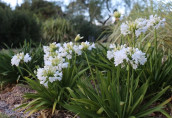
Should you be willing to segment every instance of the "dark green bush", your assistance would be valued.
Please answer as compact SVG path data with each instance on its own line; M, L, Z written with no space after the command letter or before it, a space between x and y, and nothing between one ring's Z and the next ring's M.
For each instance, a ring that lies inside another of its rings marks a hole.
M100 35L102 31L101 26L96 26L98 25L93 24L88 21L84 19L84 16L76 16L74 19L73 17L71 21L74 26L74 28L78 34L81 34L79 35L84 36L84 39L82 41L86 40L89 41L87 40L91 41L95 41Z
M10 19L12 16L12 11L9 9L3 9L1 6L0 8L0 15L1 13L0 18L0 43L2 44L3 43L7 43L8 45L10 30L9 31L10 28L10 22L9 24Z
M10 38L13 43L17 45L17 42L22 42L26 39L27 40L32 39L34 41L38 41L40 38L40 27L38 23L37 25L36 19L33 17L34 16L26 12L16 11L14 11L13 16L10 22L11 22L10 27L11 32L10 35L11 37Z
M9 9L3 9L1 6L0 9L0 28L0 45L2 46L4 43L8 45L8 46L15 45L13 46L18 47L20 43L21 45L23 41L24 43L24 40L28 40L32 39L34 42L39 41L41 35L39 34L41 33L40 26L36 21L36 20L33 15L25 11L12 11Z

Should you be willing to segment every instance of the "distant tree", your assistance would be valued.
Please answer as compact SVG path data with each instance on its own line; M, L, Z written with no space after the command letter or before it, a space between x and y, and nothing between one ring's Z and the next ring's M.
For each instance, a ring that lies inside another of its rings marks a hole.
M21 10L26 10L30 11L34 14L35 14L40 18L44 20L46 20L46 19L54 17L54 18L59 16L62 17L64 15L60 6L58 6L55 2L51 2L43 0L24 0L24 2L20 5L22 6L17 6L16 9Z
M67 14L73 16L81 15L85 15L88 16L87 19L89 22L93 22L96 19L101 18L99 19L103 18L102 13L101 15L103 8L104 0L78 0L74 1L70 2L70 3L67 7Z
M127 13L131 10L135 3L143 3L147 1L148 0L122 0L118 1L112 0L70 0L70 2L68 6L66 7L67 11L67 16L71 16L71 17L79 15L87 16L84 18L86 19L91 23L99 22L100 24L105 25L106 23L112 15L115 9L116 10L120 10L118 9L122 8L125 10L123 11Z
M11 5L8 5L4 2L0 1L0 8L5 9L11 9L10 6Z

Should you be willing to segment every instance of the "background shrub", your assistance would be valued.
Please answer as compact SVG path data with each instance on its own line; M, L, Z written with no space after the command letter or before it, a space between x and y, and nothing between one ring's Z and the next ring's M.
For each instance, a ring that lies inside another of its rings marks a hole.
M12 11L9 9L4 9L0 7L0 27L0 39L1 45L2 47L3 43L7 44L9 46L14 45L12 46L19 47L20 42L21 44L25 41L23 40L28 40L32 39L34 42L39 41L41 34L40 26L36 21L35 17L31 14L29 12L19 11Z
M56 19L46 20L48 21L44 22L43 27L43 37L45 42L54 42L54 41L58 42L62 42L69 41L73 40L75 36L75 32L72 25L71 24L68 20L62 18L58 18Z
M82 36L84 36L84 40L83 38L82 41L87 41L85 40L90 41L94 41L98 38L101 33L103 29L100 29L103 27L99 26L98 26L94 24L93 24L83 18L85 17L81 15L82 16L77 16L71 19L72 24L73 24L76 31L76 32Z
M2 43L6 43L9 44L8 41L9 43L9 39L10 35L9 37L10 32L9 28L10 30L10 22L9 22L12 16L12 11L9 9L3 9L1 6L0 8L0 15L1 13L0 18L0 43L2 46Z
M41 35L40 34L40 27L38 23L37 23L35 18L34 17L34 16L27 12L15 11L14 10L13 16L10 22L11 22L10 27L11 27L10 30L11 30L10 35L11 37L10 38L14 44L15 45L17 45L18 42L24 42L22 41L27 40L31 39L36 42L37 41L39 40Z

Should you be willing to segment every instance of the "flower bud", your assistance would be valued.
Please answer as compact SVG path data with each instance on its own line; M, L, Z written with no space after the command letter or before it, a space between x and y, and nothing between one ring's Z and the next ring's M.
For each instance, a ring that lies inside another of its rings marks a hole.
M120 12L116 11L114 13L114 17L117 19L119 19L121 15Z
M101 113L105 110L104 109L102 106L97 112L97 114L100 114L98 115L103 114Z
M148 48L151 47L151 43L149 43L147 44Z
M123 106L125 103L126 102L120 101L120 106Z
M80 41L78 40L82 39L84 38L79 36L81 35L79 33L75 38L75 42Z

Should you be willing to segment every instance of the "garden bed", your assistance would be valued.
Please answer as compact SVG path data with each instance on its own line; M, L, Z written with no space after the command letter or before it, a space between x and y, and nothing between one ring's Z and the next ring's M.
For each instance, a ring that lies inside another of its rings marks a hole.
M24 110L20 111L21 110L15 111L14 109L20 105L24 102L25 102L23 96L26 93L34 93L35 91L31 89L30 88L28 85L19 84L17 85L9 85L4 89L0 91L0 118L3 117L18 118L27 117L28 113L24 113ZM73 118L74 114L65 110L57 111L55 113L52 117L51 112L50 110L46 110L33 114L29 117L27 118Z
M35 91L31 89L28 85L19 84L17 85L9 85L4 89L0 91L0 118L2 117L3 118L7 117L8 118L18 118L27 117L28 113L24 113L24 110L20 111L15 111L14 109L20 105L24 102L25 102L23 96L26 93L34 93ZM56 110L53 116L51 113L51 110L45 110L38 112L34 114L27 118L72 118L76 115L66 110L60 110L62 111ZM155 112L151 114L148 116L155 118L167 118L164 115L158 112ZM172 116L172 109L168 106L166 105L164 109L166 111ZM160 103L156 102L158 103L154 103L151 107L154 107L160 104ZM77 115L76 118L79 118Z

